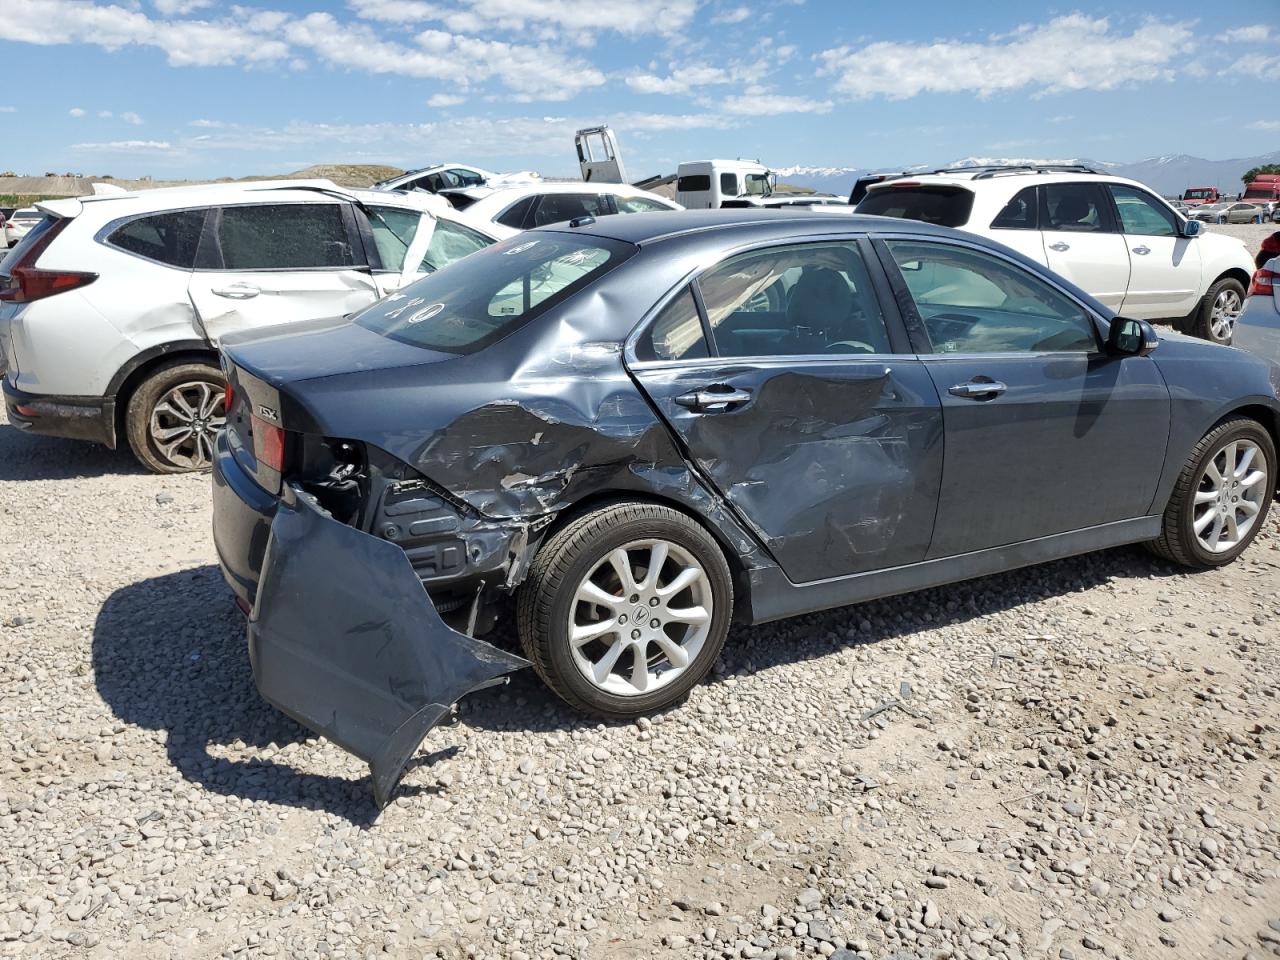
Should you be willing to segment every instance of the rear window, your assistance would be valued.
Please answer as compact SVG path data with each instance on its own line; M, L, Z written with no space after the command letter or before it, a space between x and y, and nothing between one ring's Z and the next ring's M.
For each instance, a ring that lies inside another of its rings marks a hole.
M122 250L162 264L188 270L193 268L206 214L206 210L185 210L156 214L132 220L115 229L107 238L107 243Z
M711 180L710 175L688 175L690 176L679 177L677 181L677 190L681 192L690 192L707 191L711 189Z
M888 186L870 190L857 206L856 213L895 217L951 227L959 227L967 223L973 206L974 194L967 189L949 186Z
M376 303L354 317L356 324L384 336L428 349L460 355L474 353L499 340L596 281L636 252L635 246L606 238L548 232L535 237L519 236L476 252L439 272L429 276Z

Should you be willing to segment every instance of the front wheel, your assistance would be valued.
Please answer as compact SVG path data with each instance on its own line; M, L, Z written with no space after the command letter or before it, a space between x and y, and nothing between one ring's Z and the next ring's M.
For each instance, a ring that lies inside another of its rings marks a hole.
M1209 432L1197 445L1183 468L1166 509L1160 537L1147 545L1158 555L1186 566L1205 568L1224 566L1240 555L1263 527L1276 486L1276 450L1270 434L1256 421L1241 417L1228 420Z
M1243 309L1245 295L1243 286L1239 281L1225 277L1213 284L1199 305L1192 327L1194 335L1216 343L1229 345L1232 341L1235 324Z
M717 542L692 518L672 508L649 503L623 502L598 509L576 520L554 535L540 550L518 597L518 629L526 655L543 681L568 704L586 712L613 719L627 719L666 708L682 700L709 672L725 644L734 596L727 562Z
M157 473L176 473L208 469L211 465L216 434L225 424L224 398L225 382L219 368L199 362L164 367L153 373L137 387L130 398L126 411L125 424L129 443L135 455L149 469Z

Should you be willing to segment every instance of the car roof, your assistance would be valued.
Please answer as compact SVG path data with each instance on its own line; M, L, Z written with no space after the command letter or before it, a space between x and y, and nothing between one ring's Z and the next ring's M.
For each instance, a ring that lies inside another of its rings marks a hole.
M961 168L954 171L938 171L927 173L896 176L868 186L867 193L888 189L904 183L921 184L943 184L951 186L962 186L975 192L986 190L997 190L1003 192L1015 192L1025 187L1042 183L1081 182L1116 183L1137 186L1150 191L1146 185L1128 178L1093 172L1051 171L1033 171L1011 168L1004 170L968 170Z
M730 208L641 213L603 217L578 227L566 228L562 223L534 229L546 231L583 233L641 245L713 230L733 228L759 228L763 232L775 232L780 225L792 225L798 233L828 234L835 233L861 234L882 232L887 233L935 234L941 236L957 236L959 232L949 228L896 218L839 212L818 213L806 209ZM966 242L974 240L974 235L965 233Z
M609 183L591 183L583 181L552 181L539 180L533 181L460 189L447 192L474 197L476 201L465 210L478 214L484 211L503 209L529 196L555 194L576 194L587 193L628 197L643 197L674 205L676 201L627 184Z

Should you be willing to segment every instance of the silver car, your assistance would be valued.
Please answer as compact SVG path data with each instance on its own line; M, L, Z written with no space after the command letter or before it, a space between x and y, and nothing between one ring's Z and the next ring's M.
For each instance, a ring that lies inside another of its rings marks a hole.
M1232 344L1280 365L1280 256L1267 261L1254 275L1244 309L1236 323ZM1275 376L1280 381L1280 369Z
M1230 223L1263 223L1266 217L1266 211L1264 207L1256 204L1244 202L1229 202L1202 206L1191 209L1189 217L1197 220L1219 224Z

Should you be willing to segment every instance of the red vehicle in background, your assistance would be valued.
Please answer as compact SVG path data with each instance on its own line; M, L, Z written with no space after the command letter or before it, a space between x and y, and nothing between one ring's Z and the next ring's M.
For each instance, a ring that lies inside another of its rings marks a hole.
M1255 176L1253 180L1248 183L1242 198L1245 201L1265 206L1269 219L1275 222L1280 213L1280 174L1260 174Z
M1219 203L1224 199L1216 187L1194 187L1186 189L1181 200L1189 206L1196 206Z

